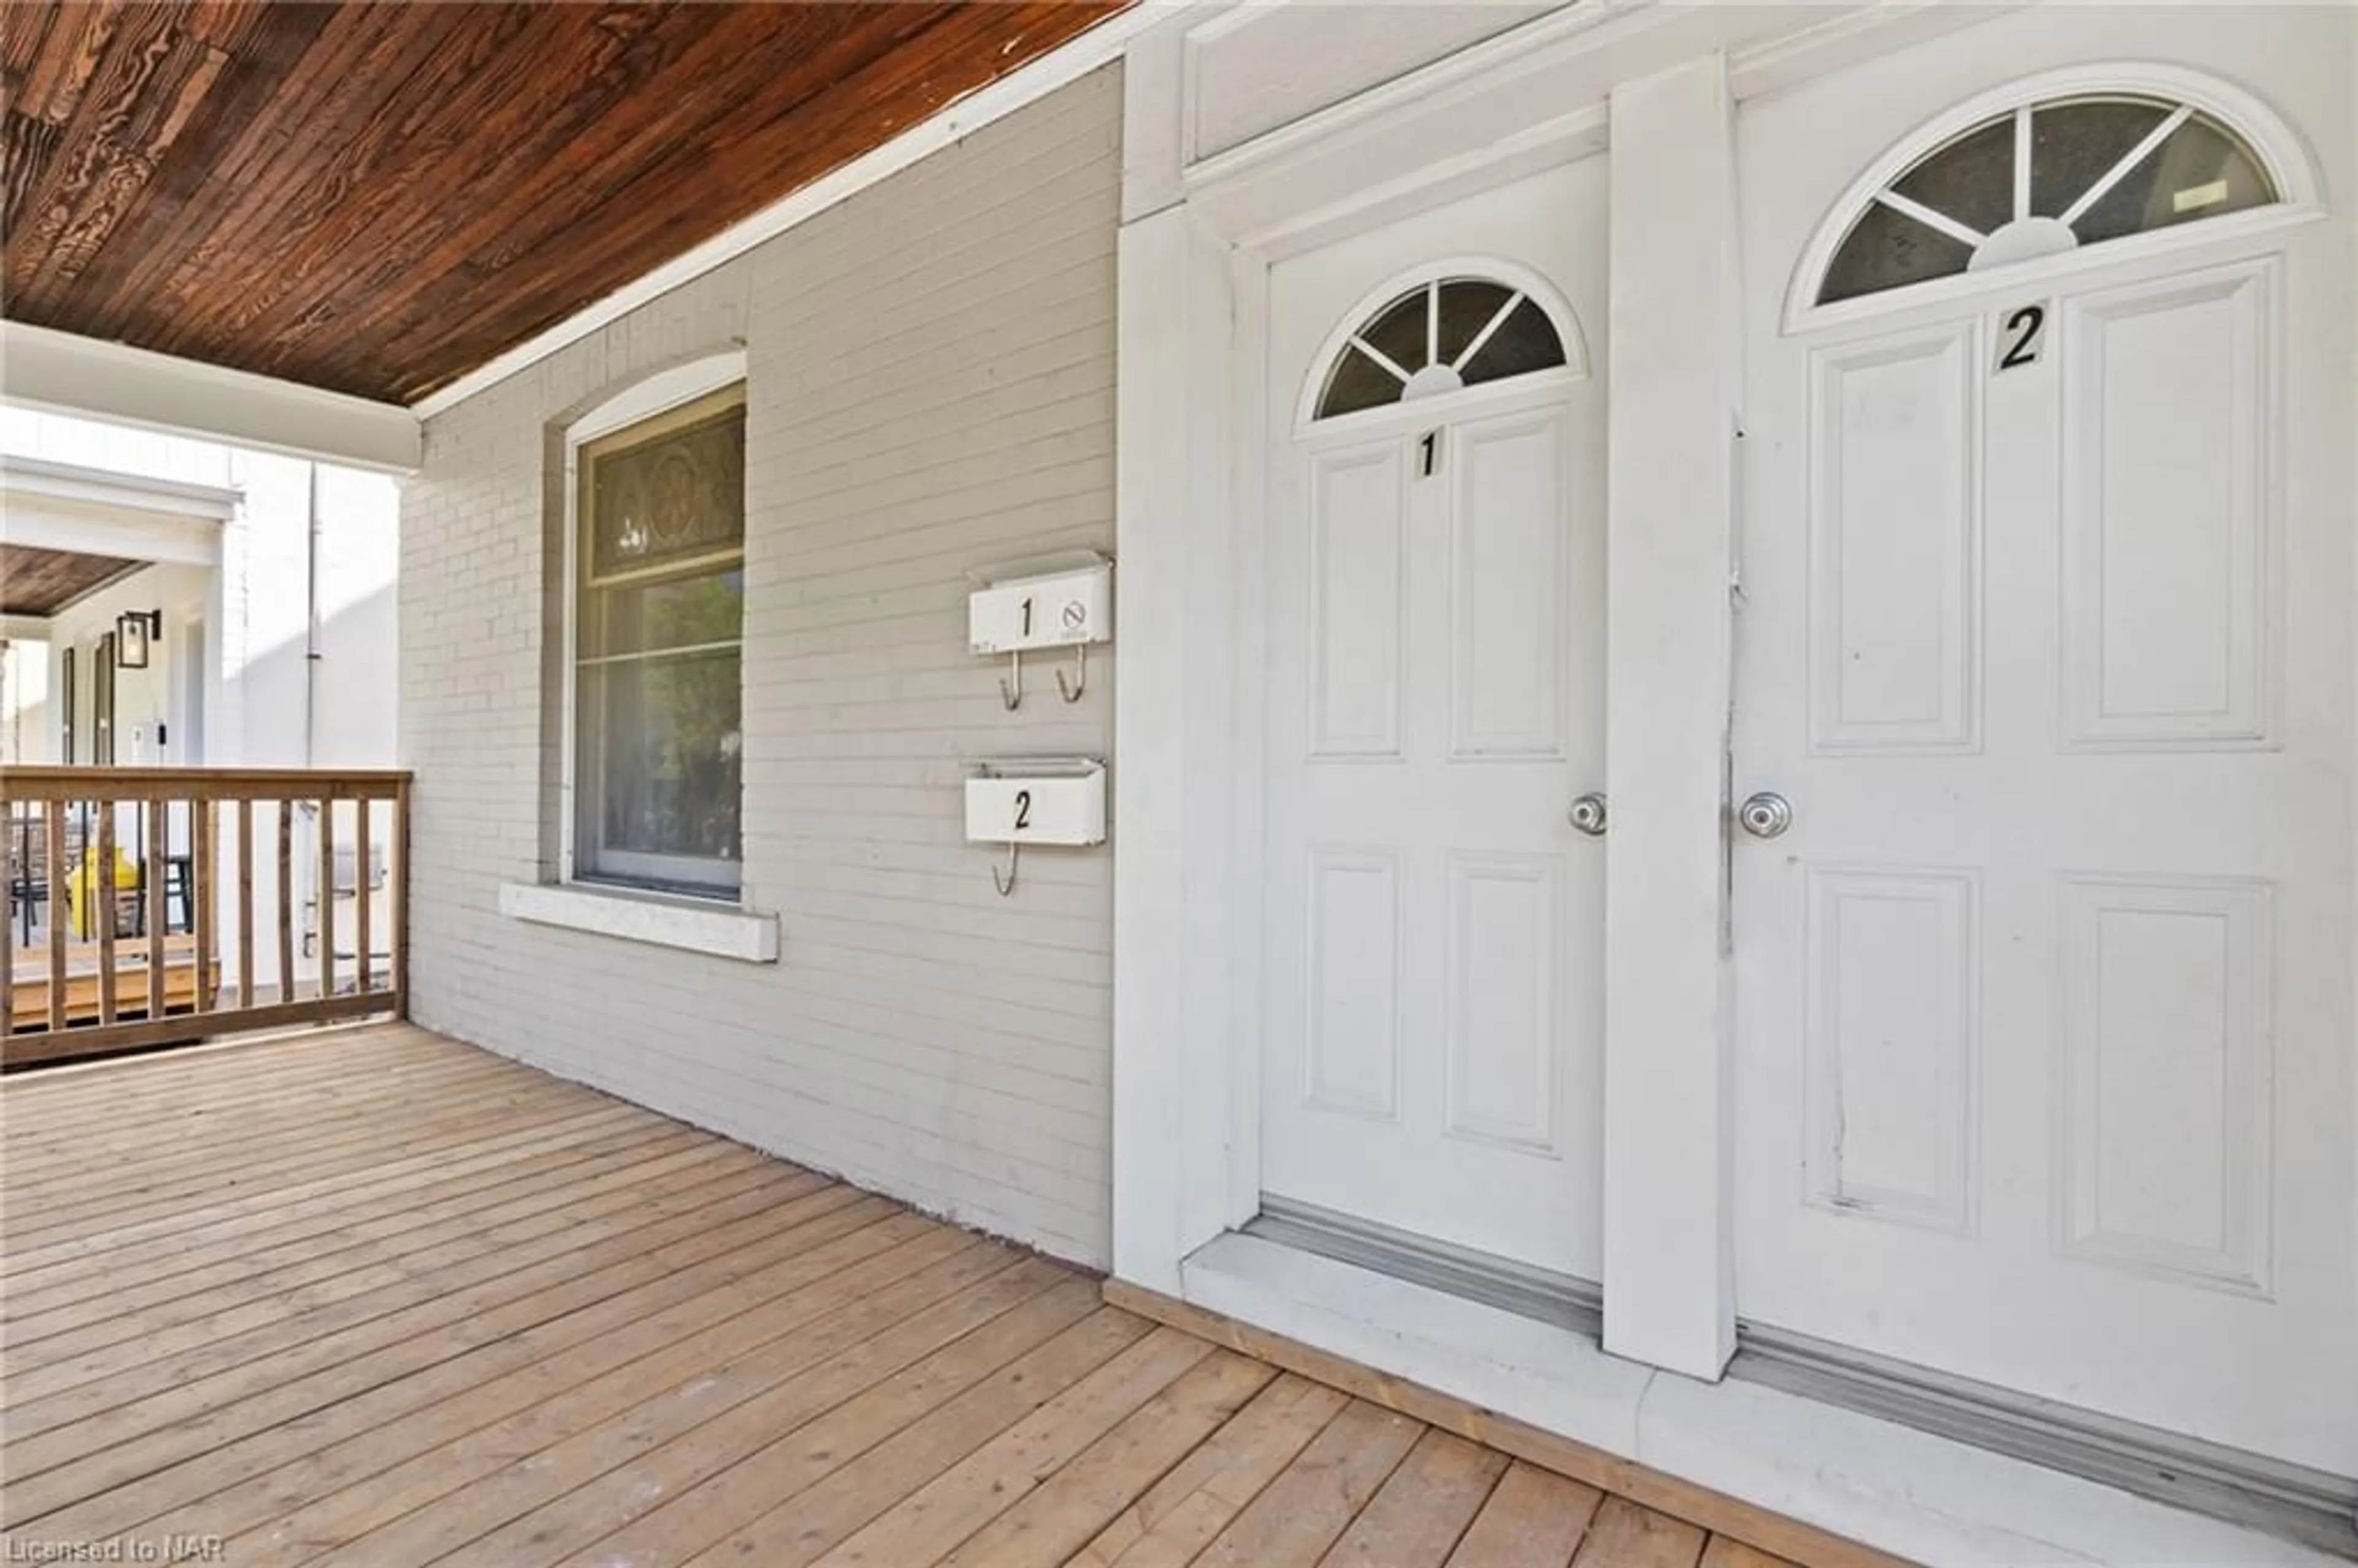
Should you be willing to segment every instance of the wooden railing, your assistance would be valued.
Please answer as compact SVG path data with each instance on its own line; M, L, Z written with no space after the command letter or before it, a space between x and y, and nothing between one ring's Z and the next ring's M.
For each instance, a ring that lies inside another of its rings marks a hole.
M0 1065L13 1066L200 1039L237 1031L407 1011L408 773L395 771L0 767L0 822L5 822L8 919L0 933Z

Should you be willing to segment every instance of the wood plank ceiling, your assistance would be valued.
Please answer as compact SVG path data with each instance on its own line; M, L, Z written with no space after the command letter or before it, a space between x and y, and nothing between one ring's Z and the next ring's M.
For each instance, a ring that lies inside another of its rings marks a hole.
M135 560L0 542L0 613L48 617L146 563Z
M314 5L233 0L39 5L16 0L0 6L0 141L5 141L0 312L11 319L392 402L413 402L1084 28L1127 0L986 0L982 3Z

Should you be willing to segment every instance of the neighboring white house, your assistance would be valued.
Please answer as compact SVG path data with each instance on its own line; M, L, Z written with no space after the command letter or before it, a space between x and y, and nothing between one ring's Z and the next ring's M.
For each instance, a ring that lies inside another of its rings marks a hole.
M2358 9L2343 6L1169 5L1077 39L849 176L369 429L423 441L401 493L399 762L414 771L411 1003L416 1021L968 1222L1895 1552L1933 1563L2314 1563L2358 1550ZM972 595L990 582L1111 558L1112 642L1011 664L973 652ZM292 579L237 625L178 579L238 681L314 627ZM254 466L206 481L276 494Z
M384 767L393 762L396 685L397 481L381 473L20 407L0 407L0 601L6 611L5 685L0 687L0 762L90 766ZM313 857L297 856L297 899L315 908ZM275 919L276 889L265 881L255 892L262 918ZM297 823L297 842L310 842L308 820ZM234 981L235 952L221 955Z

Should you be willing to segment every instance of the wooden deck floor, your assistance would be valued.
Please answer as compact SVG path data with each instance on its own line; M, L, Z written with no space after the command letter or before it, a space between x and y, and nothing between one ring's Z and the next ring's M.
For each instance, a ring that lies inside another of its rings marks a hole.
M5 1249L0 1249L5 1560L107 1539L244 1567L300 1563L872 1565L1158 1564L1762 1568L1783 1561L1101 1301L1098 1280L610 1098L404 1025L387 1025L10 1078L4 1087Z

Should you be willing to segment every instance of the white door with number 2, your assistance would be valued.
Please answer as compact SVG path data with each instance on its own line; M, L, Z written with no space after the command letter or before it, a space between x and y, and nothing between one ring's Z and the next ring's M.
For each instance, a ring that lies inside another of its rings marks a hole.
M2257 222L2298 193L2285 165L2198 83L2158 76L2100 92L2082 73L2001 100L1877 194L1798 300L1772 277L1754 283L1733 768L1736 790L1788 799L1790 830L1734 846L1739 1314L1751 1320L2279 1458L2358 1475L2358 1299L2353 1301L2350 243L2331 225ZM1748 254L1794 254L1793 211L1815 213L1886 146L1881 132L1829 133L1861 84L1837 76L1763 111L1747 128L1747 166L1779 171L1749 209ZM1899 81L1969 76L1954 55L1906 67ZM2157 19L2156 48L2219 24ZM2023 35L2076 24L2026 16Z

